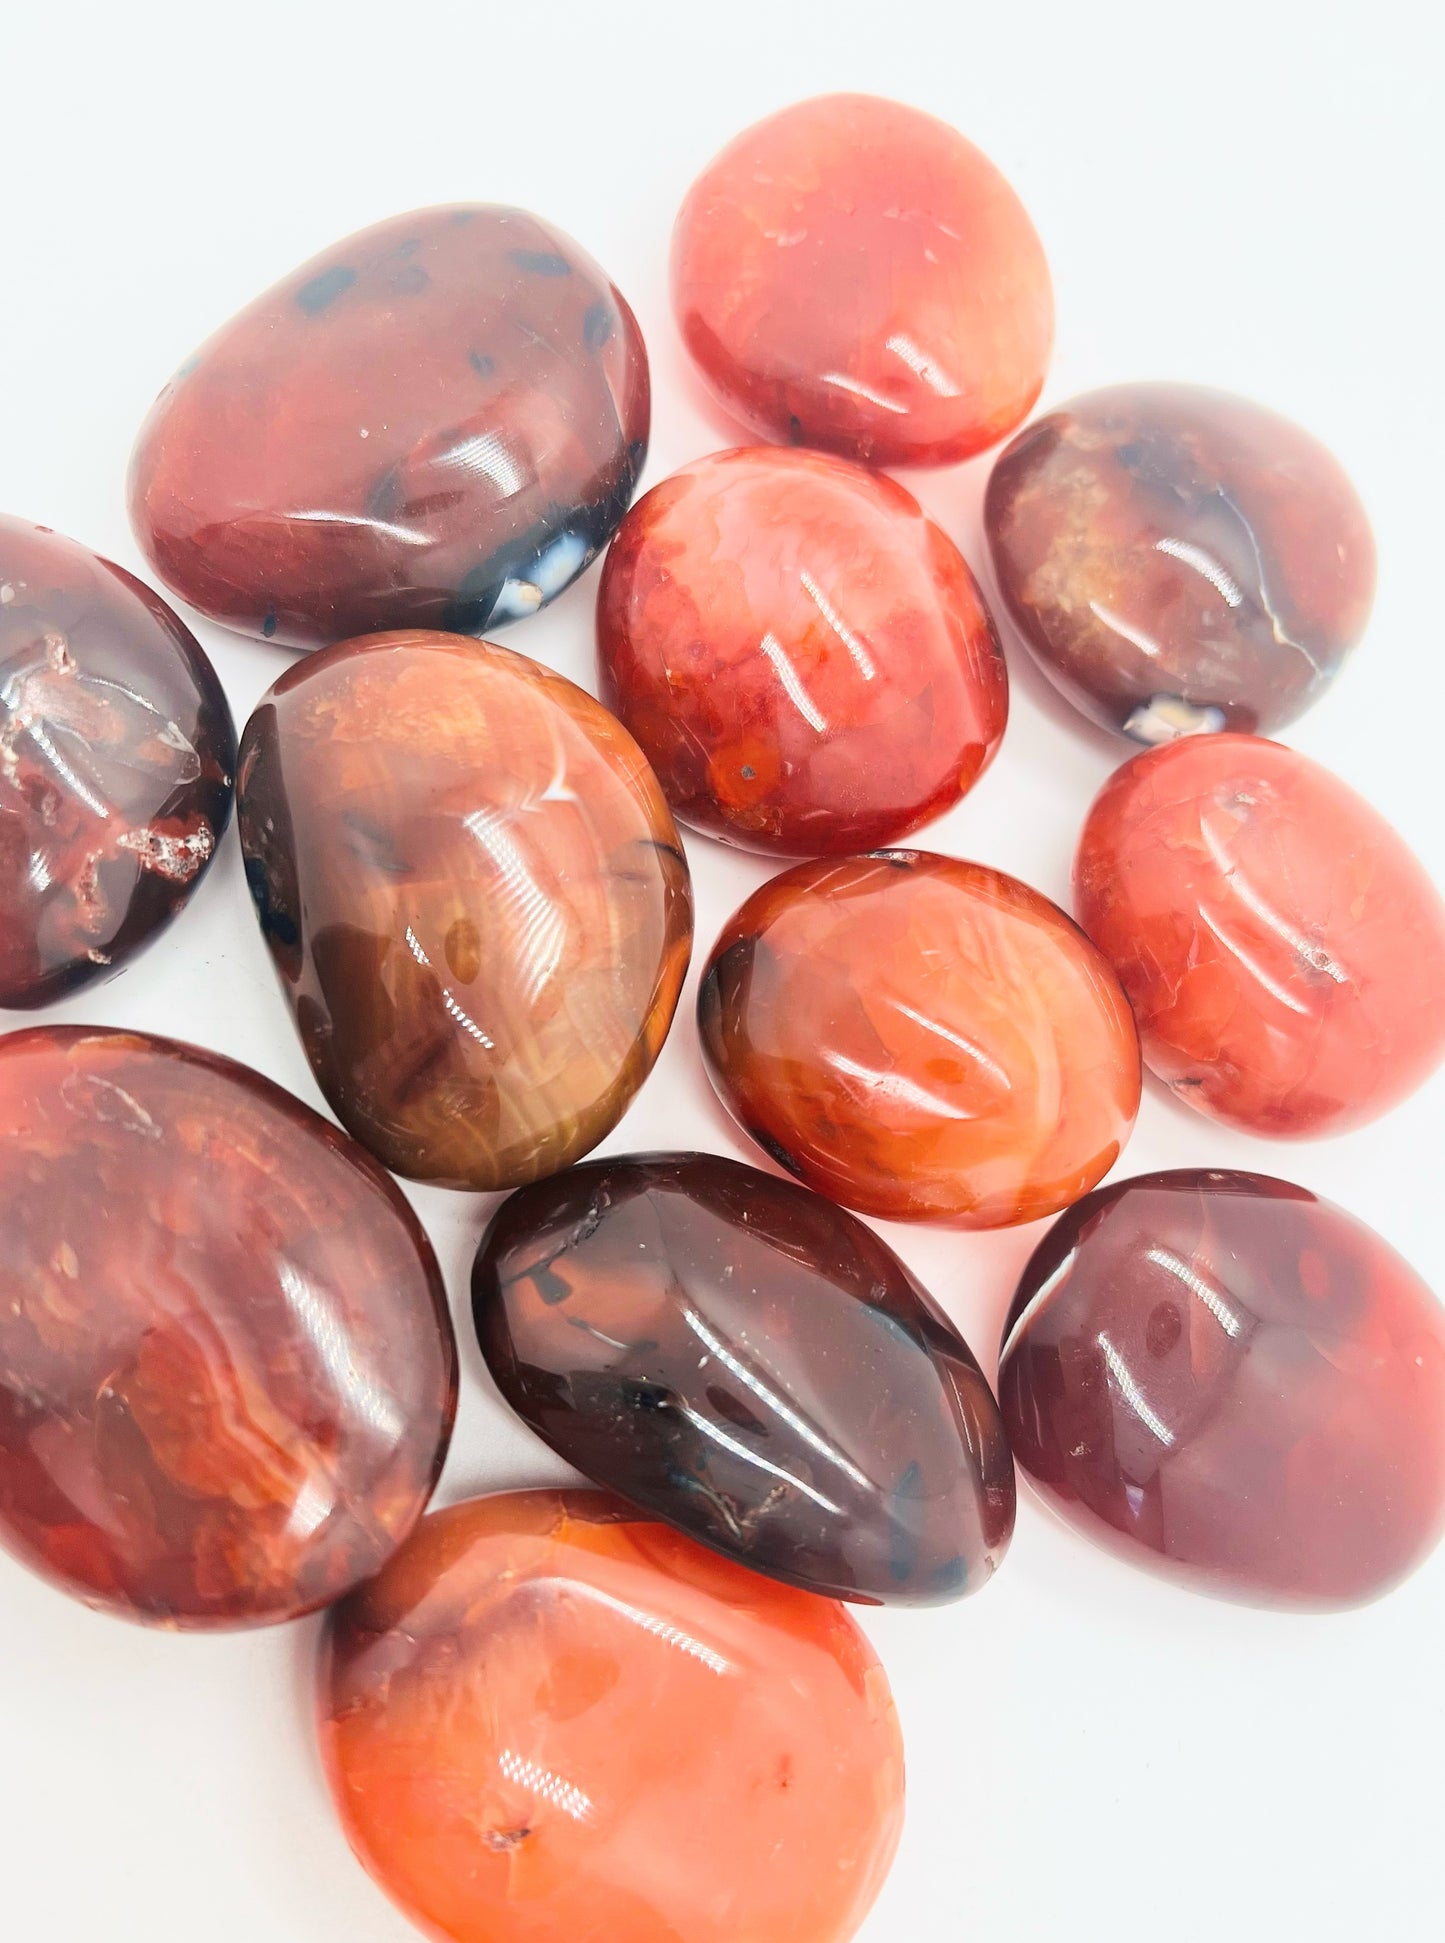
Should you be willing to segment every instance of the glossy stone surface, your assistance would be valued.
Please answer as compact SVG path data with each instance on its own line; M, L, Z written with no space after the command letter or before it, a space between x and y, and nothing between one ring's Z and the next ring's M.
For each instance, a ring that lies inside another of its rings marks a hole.
M89 1605L170 1627L209 1628L281 1621L327 1604L376 1571L414 1526L439 1472L455 1404L456 1356L441 1277L425 1234L395 1184L341 1133L263 1077L227 1059L150 1035L81 1027L37 1028L0 1038L0 1251L6 1290L0 1306L0 1540L26 1564Z
M130 509L137 536L164 582L191 605L226 625L300 648L403 625L476 633L532 611L567 585L605 543L629 502L645 457L650 387L644 345L629 307L596 264L558 229L517 208L466 205L410 212L342 240L283 279L220 330L163 390L140 435L131 466Z
M995 1401L967 1345L898 1258L864 1224L808 1190L716 1155L669 1154L596 1161L518 1192L495 1215L475 1262L472 1285L478 1339L503 1396L555 1451L584 1474L741 1563L814 1591L865 1602L933 1603L977 1590L995 1571L1013 1529L1013 1470Z
M874 1215L991 1228L1054 1213L1094 1185L1113 1164L1132 1127L1141 1092L1138 1044L1127 1002L1109 965L1059 909L1020 881L985 867L923 852L899 851L796 866L760 888L725 925L706 968L697 1003L702 1047L719 1094L740 1125L781 1165L836 1201Z
M597 1492L531 1491L473 1500L431 1515L381 1577L339 1608L329 1625L321 1672L321 1744L336 1804L357 1857L425 1935L452 1943L602 1943L841 1943L854 1935L888 1872L903 1815L902 1741L885 1674L844 1608L745 1571Z
M483 1190L515 1186L575 1161L611 1129L650 1069L670 1025L691 949L689 874L666 803L635 742L599 704L562 677L494 645L416 631L347 641L292 667L264 697L243 733L238 790L240 832L257 911L316 1079L343 1124L395 1172L442 1185Z
M163 602L128 573L50 529L0 515L0 1007L35 1008L117 970L175 916L209 865L230 815L235 759L235 733L222 689L203 650Z
M1376 549L1364 508L1340 464L1311 434L1269 410L1229 394L1179 384L1132 384L1087 393L1028 426L999 458L988 485L985 522L1001 593L1024 639L1054 684L1090 719L1149 745L1213 729L1271 732L1293 720L1323 691L1364 632L1373 599Z
M959 551L902 488L849 462L819 453L753 447L701 459L654 488L627 516L607 557L599 593L598 636L601 695L637 736L680 818L710 833L756 848L811 855L865 850L898 840L950 807L971 787L997 750L1007 717L1007 677L998 639L979 589Z
M1321 1608L1353 1606L1381 1595L1424 1559L1445 1526L1445 1312L1408 1264L1362 1222L1301 1188L1254 1173L1177 1171L1137 1177L1088 1195L1055 1224L1026 1268L1010 1317L1000 1372L1000 1396L1015 1455L1045 1499L1075 1528L1122 1556L1199 1590L1253 1604Z
M1184 1102L1254 1134L1311 1136L1345 1131L1383 1114L1416 1088L1445 1058L1445 902L1392 826L1336 776L1294 750L1253 736L1197 738L1135 757L1111 777L1089 812L1075 864L1075 904L1081 923L1118 970L1137 1016L1146 1063Z
M913 108L868 95L838 94L797 103L742 133L716 157L689 191L676 222L672 255L673 303L685 342L707 383L726 408L764 437L821 447L878 465L943 464L966 458L1005 437L1022 421L1039 393L1053 342L1053 301L1048 269L1037 234L1012 188L989 160L953 128Z

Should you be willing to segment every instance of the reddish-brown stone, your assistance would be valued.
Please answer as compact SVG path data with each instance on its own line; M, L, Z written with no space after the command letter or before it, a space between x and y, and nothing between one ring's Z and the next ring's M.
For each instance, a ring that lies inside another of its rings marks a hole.
M422 1229L394 1183L346 1137L269 1081L230 1060L149 1035L81 1028L34 1029L0 1039L0 1250L7 1288L0 1310L0 1540L25 1563L90 1605L173 1627L219 1627L283 1620L329 1603L380 1568L420 1516L440 1468L455 1403L456 1359L441 1277Z
M1035 1486L1066 1521L1107 1548L1196 1589L1249 1603L1314 1608L1353 1606L1381 1595L1422 1561L1445 1528L1445 1312L1408 1264L1362 1222L1297 1186L1251 1173L1177 1171L1140 1177L1089 1194L1056 1223L1026 1268L1009 1320L1000 1371L1000 1397L1015 1455Z
M1055 1213L1095 1184L1112 1166L1132 1128L1141 1090L1138 1042L1128 1004L1107 962L1057 906L1014 878L981 866L914 850L796 866L760 888L725 926L704 973L697 1010L703 1050L722 1100L754 1140L807 1184L852 1208L890 1218L953 1221L970 1228L1004 1225Z
M997 750L1007 716L1007 677L995 630L976 583L959 551L901 486L843 460L819 453L752 448L713 455L690 465L651 491L627 516L608 554L599 593L598 638L602 696L639 739L679 816L703 830L756 848L808 854L864 851L895 842L953 805L972 786Z
M1053 344L1053 301L1048 269L1037 234L1013 190L992 163L954 129L915 109L869 95L839 94L797 103L740 134L703 172L683 203L673 238L673 297L684 340L711 388L727 408L764 437L822 447L875 464L941 464L963 459L1002 439L1020 423L1038 395Z
M130 507L137 536L166 585L213 620L299 648L402 625L476 633L532 611L567 585L604 544L627 506L645 458L649 413L647 357L631 310L597 265L559 230L518 209L470 205L411 212L345 239L294 271L221 329L162 392L140 436L131 466Z
M1364 631L1374 592L1376 550L1364 508L1342 467L1314 437L1269 410L1229 394L1177 384L1132 384L1089 393L1057 409L1024 430L998 459L988 486L985 522L1002 596L1028 647L1060 690L1092 720L1148 744L1209 730L1274 731L1292 720L1324 690Z
M1015 1509L1012 1465L993 1396L968 1347L898 1258L861 1222L809 1190L715 1155L679 1154L595 1161L518 1192L496 1214L477 1257L472 1284L477 1332L490 1369L507 1401L556 1451L586 1475L740 1562L811 1590L866 1602L931 1603L973 1592L991 1577L1009 1541Z
M897 1843L903 1807L902 1747L892 1698L876 1655L841 1606L742 1569L600 1493L531 1491L475 1500L432 1514L382 1575L338 1608L329 1625L321 1668L320 1737L335 1802L360 1862L426 1936L450 1943L844 1943L855 1934L884 1879Z
M551 671L501 648L448 635L397 632L339 644L296 664L268 691L245 729L239 768L239 827L257 911L316 1078L343 1124L394 1171L455 1188L513 1187L576 1161L613 1127L651 1067L670 1027L692 942L689 873L665 799L632 737L592 697Z
M1137 1017L1146 1064L1187 1103L1234 1126L1265 1135L1313 1135L1344 1131L1385 1113L1419 1085L1445 1058L1445 905L1421 864L1378 812L1330 772L1290 748L1248 735L1191 738L1131 759L1109 780L1089 813L1075 864L1075 900L1080 922L1117 969Z
M234 731L223 691L203 650L164 603L127 572L50 529L0 516L0 1006L33 1009L117 970L175 916L209 866L229 818L236 753Z

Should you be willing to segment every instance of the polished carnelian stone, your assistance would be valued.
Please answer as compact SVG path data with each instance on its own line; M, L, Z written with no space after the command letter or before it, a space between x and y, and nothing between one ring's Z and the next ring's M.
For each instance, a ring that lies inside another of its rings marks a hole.
M706 832L758 848L810 854L863 851L896 841L952 806L972 786L997 750L1007 716L1007 678L998 639L978 586L956 547L899 485L843 460L819 453L758 448L722 453L690 465L651 491L627 516L607 557L597 605L601 695L640 740L677 814Z
M977 1590L997 1569L1013 1529L1013 1469L994 1398L967 1345L896 1256L866 1225L807 1189L719 1156L693 1153L598 1160L519 1191L495 1215L472 1270L478 1340L504 1398L557 1452L586 1475L741 1563L811 1590L863 1602L934 1603Z
M1137 1017L1146 1063L1182 1100L1233 1126L1268 1136L1338 1133L1380 1116L1416 1088L1445 1057L1445 905L1423 868L1387 821L1335 776L1293 749L1254 737L1229 734L1184 741L1134 758L1111 777L1089 812L1074 868L1079 921L1117 969Z
M264 697L243 733L238 786L239 828L257 910L316 1079L343 1124L395 1172L455 1188L513 1187L575 1161L611 1129L650 1069L671 1024L692 940L689 874L666 803L636 743L603 707L564 678L504 649L447 635L408 631L341 643L292 667Z
M718 1092L741 1126L780 1164L831 1198L869 1214L991 1228L1055 1213L1095 1184L1113 1164L1131 1130L1141 1094L1138 1042L1127 1002L1107 962L1058 908L1017 879L975 864L913 850L796 866L762 887L726 924L705 971L698 1002L700 1039Z
M1322 1608L1354 1606L1383 1594L1422 1561L1445 1529L1445 1312L1408 1264L1362 1222L1301 1188L1253 1173L1181 1171L1142 1176L1098 1191L1071 1208L1046 1236L1026 1269L1009 1319L1000 1371L1000 1396L1015 1454L1033 1483L1068 1523L1120 1555L1196 1589L1254 1604Z
M985 522L1001 593L1025 641L1058 688L1093 721L1149 744L1209 730L1274 731L1292 720L1322 693L1364 631L1375 588L1375 548L1365 511L1341 466L1315 438L1279 415L1230 394L1176 384L1132 384L1092 392L1057 409L1024 430L999 458L988 485Z
M227 1059L151 1035L80 1027L37 1028L0 1039L0 1251L6 1290L0 1305L0 1540L26 1564L90 1605L175 1628L224 1627L283 1620L328 1604L380 1568L419 1518L441 1467L456 1398L456 1356L441 1277L425 1234L393 1181L335 1128L258 1074Z
M675 226L672 261L674 305L686 345L723 405L764 437L827 448L875 464L943 464L966 458L1003 438L1021 422L1039 393L1053 342L1053 301L1048 269L1037 234L1013 190L992 163L954 129L911 107L868 95L839 93L794 105L742 133L710 164L688 193Z
M853 1936L887 1875L904 1807L902 1747L892 1696L874 1652L841 1606L750 1573L595 1491L530 1491L473 1500L431 1515L383 1574L334 1613L323 1649L319 1718L323 1755L342 1824L362 1864L427 1936L455 1943L842 1943Z
M0 516L0 1007L37 1008L118 969L177 914L210 864L230 814L236 754L234 729L223 691L203 650L164 603L132 576L51 529Z
M214 621L301 648L402 625L476 633L530 612L568 585L605 543L629 501L644 461L650 415L646 353L631 310L598 266L558 229L519 209L469 204L411 212L344 239L286 277L220 330L163 390L142 431L130 467L130 514L141 545L167 585Z

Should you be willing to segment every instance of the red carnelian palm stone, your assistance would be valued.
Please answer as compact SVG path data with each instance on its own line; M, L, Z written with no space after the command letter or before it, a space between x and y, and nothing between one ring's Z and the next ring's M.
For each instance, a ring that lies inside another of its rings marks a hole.
M702 173L682 205L673 237L673 300L685 342L713 391L727 408L764 437L818 446L879 465L946 464L982 451L1017 427L1038 395L1053 343L1053 301L1048 269L1037 234L1016 195L992 163L954 129L915 109L869 95L839 94L795 104L739 135Z
M899 1836L903 1801L902 1745L892 1698L876 1655L841 1606L745 1571L599 1493L528 1491L469 1501L429 1516L389 1567L332 1615L320 1676L320 1741L344 1830L363 1865L426 1936L456 1943L843 1943L854 1935L884 1880Z
M561 1455L588 1476L742 1563L818 1592L871 1602L930 1603L976 1591L995 1571L1013 1529L1013 1470L994 1399L968 1347L895 1255L861 1222L804 1188L715 1155L677 1154L593 1162L516 1193L495 1216L475 1263L472 1286L478 1337L505 1399Z
M1311 1136L1344 1131L1378 1117L1413 1091L1445 1058L1445 905L1423 868L1388 822L1333 774L1290 748L1247 735L1188 739L1130 760L1109 780L1089 813L1075 865L1075 900L1080 922L1117 969L1137 1017L1146 1064L1185 1101L1213 1117L1255 1134Z
M780 1164L837 1202L879 1216L992 1228L1055 1213L1099 1181L1113 1164L1131 1130L1141 1094L1138 1041L1128 1005L1108 962L1057 907L1017 879L976 864L913 850L795 866L759 889L725 926L705 970L697 1004L701 1044L719 1095L742 1126Z
M404 625L476 634L532 611L567 585L606 542L631 497L645 457L650 399L646 353L632 312L605 274L569 237L525 211L482 204L413 211L346 238L294 271L224 326L177 374L154 405L133 453L129 491L132 521L140 543L168 586L215 621L299 648Z
M223 1627L283 1620L327 1604L381 1567L420 1515L440 1469L455 1403L456 1355L439 1271L423 1231L395 1184L346 1137L269 1081L230 1060L149 1035L77 1027L29 1030L0 1040L0 1460L0 1539L25 1563L90 1605L177 1628Z
M229 818L236 756L234 730L223 691L203 650L161 600L128 573L52 530L0 516L0 998L0 1007L41 1007L117 969L176 916L209 866Z
M971 787L996 752L1007 717L1007 678L998 640L977 584L956 547L895 483L827 454L753 448L722 453L690 465L651 491L627 516L607 557L597 605L601 695L638 737L678 815L706 832L758 848L810 855L865 850L897 841L950 807Z
M1252 1173L1176 1171L1140 1177L1091 1193L1057 1221L1026 1268L1009 1320L1000 1370L1000 1399L1016 1457L1045 1498L1070 1524L1123 1557L1203 1591L1253 1604L1318 1608L1349 1607L1380 1596L1422 1561L1445 1528L1445 1312L1409 1266L1362 1222L1297 1186Z

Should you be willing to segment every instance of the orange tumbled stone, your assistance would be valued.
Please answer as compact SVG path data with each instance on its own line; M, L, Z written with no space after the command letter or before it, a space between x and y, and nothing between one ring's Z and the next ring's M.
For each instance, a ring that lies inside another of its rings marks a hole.
M347 1835L362 1864L428 1937L462 1943L839 1943L855 1934L884 1879L897 1843L903 1808L902 1740L886 1678L864 1636L838 1604L757 1576L595 1491L525 1491L472 1500L428 1517L385 1572L334 1612L322 1652L319 1733L331 1787Z
M847 1206L878 1216L990 1227L1037 1219L1064 1207L1103 1178L1128 1137L1139 1104L1141 1073L1137 1036L1127 1001L1109 964L1062 911L1026 884L983 865L902 849L797 866L764 885L729 921L713 950L699 993L699 1035L718 1093L747 1133L796 1177Z

